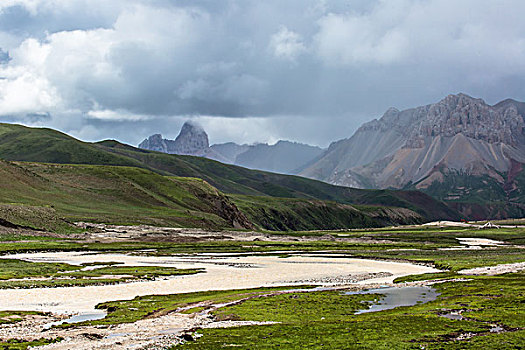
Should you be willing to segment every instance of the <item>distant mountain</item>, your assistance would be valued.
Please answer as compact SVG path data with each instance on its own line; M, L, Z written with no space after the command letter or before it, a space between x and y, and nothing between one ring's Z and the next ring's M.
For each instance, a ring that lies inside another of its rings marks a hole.
M440 199L452 202L464 215L475 218L519 216L525 213L525 201L521 192L521 181L525 180L522 169L525 162L525 104L512 100L506 100L492 106L479 99L462 94L448 96L437 103L401 111L391 107L380 119L364 124L351 138L334 142L322 157L301 171L300 175L339 185L367 188L413 188L422 190Z
M216 158L209 157L213 159L229 164L235 164L236 162L237 156L247 151L251 147L248 145L241 145L231 142L220 144L215 144L210 147L214 154L221 155Z
M163 139L161 134L156 134L149 137L139 144L139 148L152 150L170 154L193 155L202 155L209 149L209 143L208 136L202 127L188 121L183 125L179 134L175 140Z
M287 174L295 174L297 169L307 164L323 152L321 148L299 143L287 141L280 141L273 145L264 144L246 145L241 145L231 142L209 146L208 136L201 126L188 121L183 126L179 134L175 140L163 139L161 134L152 135L139 144L139 148L172 154L200 156L229 164L233 164L249 168Z
M295 174L297 169L306 164L323 153L323 149L308 145L294 142L284 141L278 141L275 145L261 144L251 146L244 152L236 156L235 164L249 168L288 174Z

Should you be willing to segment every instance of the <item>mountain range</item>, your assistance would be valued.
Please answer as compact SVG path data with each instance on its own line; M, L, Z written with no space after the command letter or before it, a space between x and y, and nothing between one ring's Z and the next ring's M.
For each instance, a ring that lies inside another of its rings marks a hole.
M153 135L138 146L142 148L170 153L195 155L245 167L301 176L323 181L334 185L368 189L413 189L420 190L448 203L466 218L475 219L517 217L525 215L525 197L521 190L525 184L525 173L522 168L525 163L525 103L508 99L491 106L482 100L462 93L448 96L436 103L404 110L389 108L381 118L365 123L349 138L333 142L326 150L303 144L280 141L274 145L261 144L248 146L231 143L209 146L206 132L198 126L186 123L175 141L165 140L159 135Z
M525 162L525 103L508 99L491 106L482 100L462 94L448 96L437 103L401 111L391 107L379 120L373 120L360 127L352 137L332 143L326 152L314 162L303 169L299 175L339 185L363 188L388 188L405 189L412 188L424 191L441 200L449 202L465 216L473 219L498 218L523 215L525 200L522 193L525 177L522 166Z
M252 145L238 144L231 142L220 144L209 145L208 135L201 126L191 121L187 121L182 127L180 132L175 140L164 139L161 134L152 135L139 144L138 148L173 154L198 156L219 161L228 164L233 164L249 168L285 174L296 174L300 168L322 154L324 150L318 147L282 140L273 145L262 143Z

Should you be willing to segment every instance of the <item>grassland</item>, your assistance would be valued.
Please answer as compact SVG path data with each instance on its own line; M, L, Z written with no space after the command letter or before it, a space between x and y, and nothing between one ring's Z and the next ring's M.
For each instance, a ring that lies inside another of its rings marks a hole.
M4 342L0 341L0 349L5 350L24 350L30 347L34 347L41 346L58 342L59 342L63 339L59 338L49 339L43 338L38 340L29 341L21 339L12 339Z
M94 321L90 321L83 324L100 325L109 324L130 323L144 318L164 315L176 311L184 313L194 313L199 312L216 304L221 304L248 298L256 298L277 293L281 291L287 290L291 287L275 287L273 288L264 288L237 290L213 291L168 295L156 295L140 297L130 300L110 302L99 304L96 308L106 310L108 314L105 319ZM298 288L308 288L310 287L304 286ZM198 305L200 306L190 307L193 305Z

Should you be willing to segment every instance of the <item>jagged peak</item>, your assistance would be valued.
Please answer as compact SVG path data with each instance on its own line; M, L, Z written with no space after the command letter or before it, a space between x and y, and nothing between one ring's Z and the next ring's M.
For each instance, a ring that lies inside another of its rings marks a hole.
M440 104L455 105L459 102L473 102L482 104L486 104L486 103L483 99L479 98L475 98L467 94L461 92L457 94L450 94L440 101L437 103Z
M493 105L495 107L502 105L512 103L510 104L516 103L520 103L520 102L511 98L506 98L508 99L505 99Z
M191 120L187 120L183 125L181 129L181 133L189 131L193 131L197 133L206 133L204 129L197 121Z
M398 113L400 112L399 109L398 109L395 107L389 107L384 114L389 114Z

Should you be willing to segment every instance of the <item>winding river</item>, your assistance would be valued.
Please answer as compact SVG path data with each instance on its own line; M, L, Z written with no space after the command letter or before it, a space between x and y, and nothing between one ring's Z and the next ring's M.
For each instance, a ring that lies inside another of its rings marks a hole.
M398 277L413 274L431 273L439 271L431 267L399 262L379 261L325 256L295 255L289 257L267 256L224 256L210 255L157 257L120 254L102 254L91 252L61 252L7 255L0 258L19 259L36 262L61 262L73 264L100 262L118 262L131 266L166 266L180 268L204 268L206 272L193 275L179 276L148 281L99 286L48 288L24 289L8 289L0 290L0 310L31 310L71 314L95 312L95 305L103 302L128 299L145 295L183 293L212 290L222 290L305 284L309 281L319 285L333 285L352 276L361 276L355 282L346 284L388 284Z

